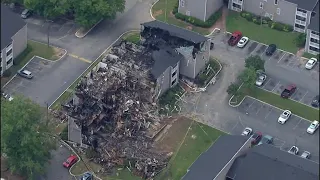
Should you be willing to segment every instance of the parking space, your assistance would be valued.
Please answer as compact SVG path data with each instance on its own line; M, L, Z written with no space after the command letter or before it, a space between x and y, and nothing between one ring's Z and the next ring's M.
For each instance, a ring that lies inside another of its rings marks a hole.
M255 100L251 98L246 98L237 109L244 116L239 116L240 119L236 126L232 129L231 133L234 134L241 134L241 133L245 127L251 127L255 132L258 131L262 132L263 135L271 135L274 139L273 145L282 149L283 150L288 151L291 146L295 145L299 147L300 151L300 155L304 150L311 152L312 156L311 159L318 162L319 152L319 133L318 129L313 135L308 134L306 131L309 125L310 125L310 121L301 118L294 115L293 114L290 118L286 123L282 125L277 122L279 116L282 112L282 110ZM255 122L248 123L247 119L254 119Z
M311 103L313 99L316 95L319 95L315 92L312 92L302 87L297 86L295 93L289 98L303 104L307 105L311 107ZM290 82L286 82L273 78L267 77L267 79L264 84L261 88L267 91L269 91L280 95L283 90L284 90L286 86L290 84Z

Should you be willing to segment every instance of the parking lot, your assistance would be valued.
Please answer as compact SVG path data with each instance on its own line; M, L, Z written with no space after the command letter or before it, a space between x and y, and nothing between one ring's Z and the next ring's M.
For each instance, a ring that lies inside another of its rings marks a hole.
M58 61L51 61L35 57L28 63L25 65L24 69L31 71L33 75L33 79L28 79L21 77L18 75L13 78L3 89L4 92L13 95L13 97L18 94L20 94L31 99L39 104L43 106L49 105L78 77L90 64L84 62L72 57L68 56L67 58L64 58ZM70 69L74 69L74 71L70 71Z
M309 151L312 155L311 160L318 162L319 154L319 133L318 129L313 135L308 134L306 131L309 126L311 122L302 118L292 115L286 123L282 125L277 122L280 115L283 111L279 109L256 100L249 98L245 98L241 105L236 109L244 115L240 117L239 123L233 128L232 133L235 134L241 134L241 133L245 127L250 127L255 131L260 131L264 135L268 134L274 137L274 141L273 145L282 149L283 150L288 151L291 146L296 145L299 149L299 156L304 150ZM256 123L261 125L262 129L254 129L256 127L253 123L249 124L246 124L246 118L251 118L258 122Z
M297 86L297 88L295 92L290 98L291 99L298 102L309 106L312 107L311 104L312 101L318 93L316 92L312 92L306 88ZM281 93L286 87L287 86L293 82L287 82L273 78L267 77L266 81L265 82L261 88L267 91L275 93L279 95L279 99Z

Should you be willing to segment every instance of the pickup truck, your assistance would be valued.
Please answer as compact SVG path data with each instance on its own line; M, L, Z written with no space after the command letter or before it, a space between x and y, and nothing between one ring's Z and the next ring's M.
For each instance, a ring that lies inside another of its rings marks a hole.
M228 43L230 46L234 46L238 43L242 36L242 33L240 31L236 31L234 32L233 32L229 40L228 39Z
M288 153L292 154L297 155L299 151L299 148L295 146L292 146L288 151Z
M294 93L296 89L296 85L295 84L291 84L289 85L282 91L281 96L283 98L288 98Z

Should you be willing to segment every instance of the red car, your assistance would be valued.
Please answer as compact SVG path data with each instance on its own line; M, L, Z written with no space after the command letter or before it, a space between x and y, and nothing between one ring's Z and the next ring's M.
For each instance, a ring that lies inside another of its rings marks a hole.
M241 38L242 37L242 33L240 31L236 31L234 32L233 32L229 40L228 39L228 44L231 46L235 46Z
M71 155L63 164L64 167L69 168L78 161L78 157L75 155Z
M254 145L258 144L260 141L262 137L262 133L260 132L255 132L251 138L251 144Z
M291 84L289 85L282 91L281 96L283 98L288 98L295 92L297 88L295 84Z

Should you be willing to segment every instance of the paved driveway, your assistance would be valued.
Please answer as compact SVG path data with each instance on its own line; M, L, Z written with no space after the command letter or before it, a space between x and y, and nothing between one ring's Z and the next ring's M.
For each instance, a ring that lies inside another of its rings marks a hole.
M261 124L263 128L255 127L259 129L255 129L253 126L254 131L261 131L264 135L268 134L274 137L275 141L274 145L277 146L286 151L293 145L298 146L300 151L299 156L304 150L311 152L313 160L318 162L319 156L319 133L318 129L313 135L308 134L306 131L309 126L311 122L307 120L294 115L291 116L286 123L282 125L277 122L279 115L284 111L279 109L261 102L255 100L251 98L246 98L236 109L243 114L237 125L230 131L234 134L240 134L246 126L250 127L252 125L250 123L246 123L245 118L249 117L254 119ZM276 129L276 131L267 131L272 128Z
M4 87L4 92L12 94L21 94L25 96L30 98L41 105L45 106L47 102L49 105L54 102L55 99L75 80L90 64L69 56L65 57L65 58L55 62L54 61L50 61L35 57L24 67L33 73L34 77L33 79L29 79L23 78L19 76L14 77L10 83Z

